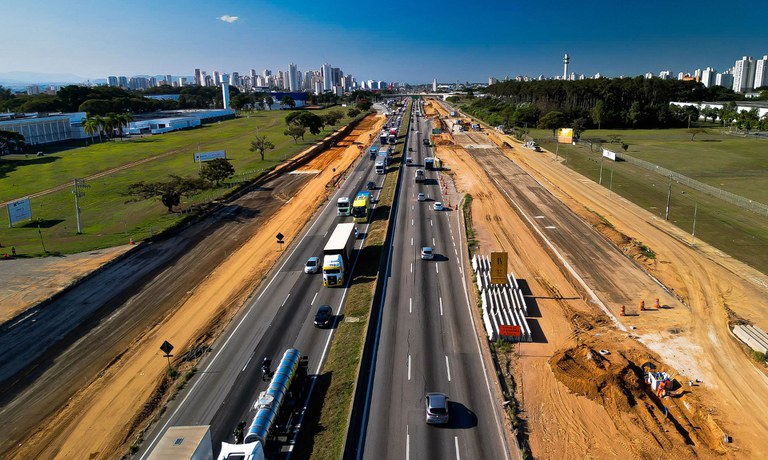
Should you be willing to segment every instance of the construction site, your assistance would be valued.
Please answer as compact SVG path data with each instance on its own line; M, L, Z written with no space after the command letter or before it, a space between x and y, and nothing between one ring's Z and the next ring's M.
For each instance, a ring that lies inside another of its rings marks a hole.
M764 458L768 453L764 440L768 429L765 367L751 358L751 349L731 332L739 323L765 328L764 299L768 291L767 276L702 243L691 246L684 232L568 169L550 152L540 152L435 100L428 100L424 111L432 120L432 140L443 163L444 174L454 182L459 194L471 196L469 230L475 255L506 251L512 281L522 291L527 310L525 320L531 335L530 341L496 342L497 371L517 406L508 412L522 451L536 458Z

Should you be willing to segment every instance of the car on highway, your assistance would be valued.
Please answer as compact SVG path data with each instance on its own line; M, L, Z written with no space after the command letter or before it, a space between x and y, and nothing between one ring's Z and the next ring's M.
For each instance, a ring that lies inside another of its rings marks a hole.
M328 305L321 305L318 309L315 315L314 320L314 326L321 328L326 327L330 324L332 316L332 308Z
M442 393L432 392L434 393L427 393L425 398L426 412L426 424L438 424L442 425L447 424L449 420L448 397Z
M433 209L436 211L443 211L443 204L440 202L435 202L433 205Z
M366 186L368 190L373 190L377 187L376 186L375 182L371 181L369 181Z
M421 259L424 260L432 260L434 256L433 255L433 249L430 247L422 247L421 252Z
M412 157L408 156L406 158L406 164L410 164L409 165L413 163L413 161Z
M318 272L320 267L320 261L319 257L310 257L305 264L304 268L304 272L308 274L313 274Z
M426 200L426 196L425 193L421 192L417 194L417 201L424 201Z

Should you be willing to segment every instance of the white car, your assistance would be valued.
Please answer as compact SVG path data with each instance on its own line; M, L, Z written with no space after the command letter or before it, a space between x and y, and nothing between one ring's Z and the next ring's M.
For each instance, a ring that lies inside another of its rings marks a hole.
M316 273L317 273L320 267L319 261L319 257L310 257L306 263L304 268L304 272L309 274Z
M433 205L433 209L436 211L441 211L445 208L443 208L443 204L440 202L435 202Z
M423 247L421 250L421 259L424 260L432 260L434 256L433 253L433 249L430 247Z
M421 192L423 193L418 193L417 197L417 201L424 201L426 200L426 196L425 193Z

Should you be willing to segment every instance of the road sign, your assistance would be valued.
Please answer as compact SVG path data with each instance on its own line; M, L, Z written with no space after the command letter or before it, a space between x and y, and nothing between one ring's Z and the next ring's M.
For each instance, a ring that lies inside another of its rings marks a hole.
M508 254L505 252L492 252L490 256L491 264L490 274L491 276L491 284L503 284L507 283L506 274L507 276L507 268Z
M573 128L558 128L558 143L564 143L571 144L573 141Z
M503 325L499 325L499 335L502 336L520 337L522 333L521 326Z
M284 239L284 235L282 233L278 233L276 236L276 237L278 241L282 241Z
M172 350L173 350L174 346L167 341L164 341L160 348L165 354L165 355L169 355Z

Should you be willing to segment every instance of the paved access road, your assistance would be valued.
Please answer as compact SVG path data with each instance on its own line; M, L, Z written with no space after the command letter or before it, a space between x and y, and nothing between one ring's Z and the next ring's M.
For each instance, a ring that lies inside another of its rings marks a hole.
M309 361L309 375L319 374L335 328L320 329L313 326L314 314L320 305L330 305L334 312L334 325L343 320L343 309L347 288L323 288L321 274L304 274L303 267L308 258L314 256L322 257L322 250L336 225L341 222L352 222L352 217L336 217L336 200L343 195L351 198L371 180L377 183L376 189L371 191L375 203L385 176L376 175L373 169L374 161L370 160L366 152L350 171L341 187L270 274L230 325L214 346L212 351L198 366L199 371L188 387L169 406L161 420L146 434L140 457L145 458L168 427L184 425L210 425L215 455L219 450L221 441L234 443L233 431L240 421L250 425L256 412L253 408L260 392L266 389L268 382L263 381L260 367L263 357L271 357L274 369L287 348L297 348ZM356 247L362 246L367 230L367 224L359 223L357 227L360 233Z
M430 133L429 119L416 116L408 145L415 164L401 167L403 176L397 209L395 235L383 305L372 387L357 390L369 391L362 432L353 432L358 440L357 452L345 452L345 458L395 459L424 458L455 459L502 459L511 458L502 428L500 404L490 389L493 373L484 362L472 320L462 260L464 256L458 210L433 211L434 201L443 201L437 171L426 171L426 182L415 184L415 170L423 167L423 158L431 155L431 149L422 145L422 139ZM444 428L425 424L425 396L426 392L443 392L449 397L450 422ZM421 246L432 246L435 253L435 260L420 260ZM425 192L428 201L417 202L418 192Z

